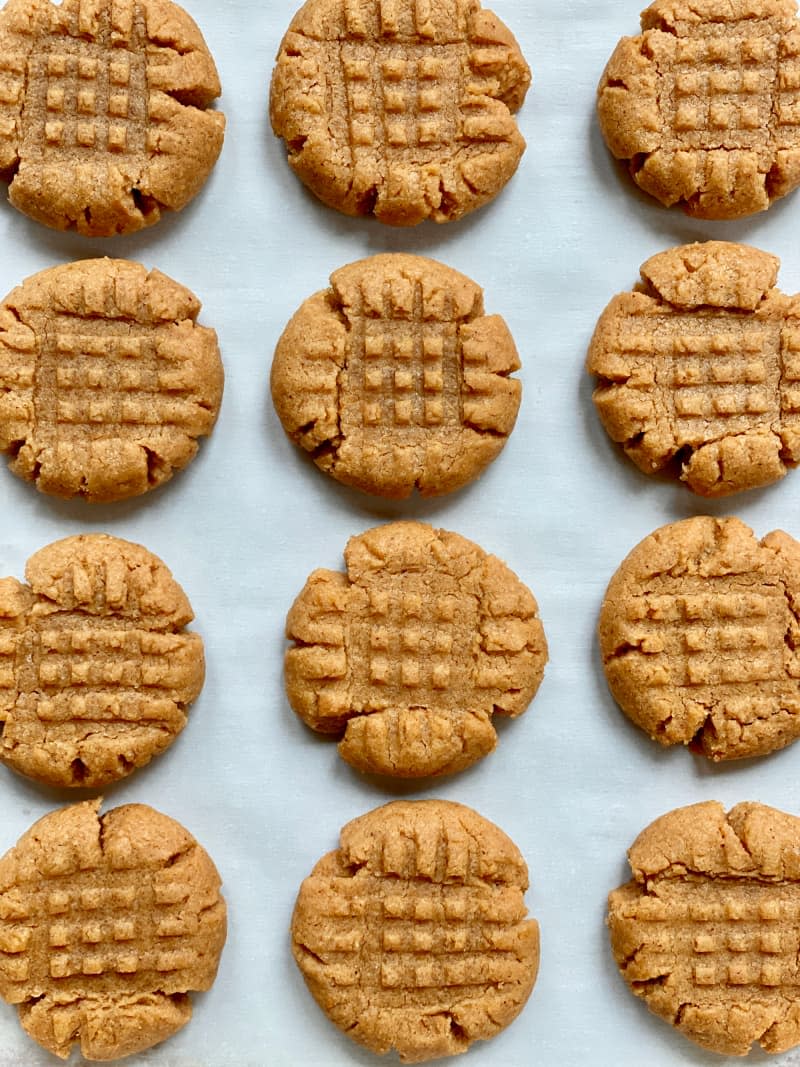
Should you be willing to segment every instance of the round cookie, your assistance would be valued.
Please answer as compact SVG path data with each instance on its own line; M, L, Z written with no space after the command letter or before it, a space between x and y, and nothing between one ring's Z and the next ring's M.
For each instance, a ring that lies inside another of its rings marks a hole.
M800 101L800 24L795 0L656 0L641 14L641 35L622 38L607 65L598 86L598 114L601 131L613 156L627 162L634 180L641 188L667 206L680 204L687 214L706 219L733 219L762 211L800 184L800 128L796 119Z
M800 818L757 803L740 803L726 814L721 804L711 801L677 809L656 820L639 835L628 854L634 880L610 893L608 920L613 954L623 976L634 994L642 998L650 1010L675 1026L683 1035L706 1048L727 1055L746 1055L757 1042L767 1053L780 1053L800 1043L800 989L797 982L797 960L800 949L800 868L798 847Z
M169 746L186 724L188 706L200 692L204 678L203 642L198 634L183 631L194 616L186 596L162 561L142 547L102 533L65 538L42 549L28 560L25 585L12 577L0 579L0 760L17 771L53 786L98 787L127 775Z
M738 519L699 516L668 525L655 531L631 551L609 583L599 617L599 640L605 674L613 696L628 717L662 745L684 744L716 761L768 754L800 737L800 543L778 530L757 541L752 531Z
M502 317L484 314L482 290L467 277L435 261L407 254L386 254L355 262L332 273L330 288L309 298L293 316L277 344L271 372L271 388L274 405L289 438L311 454L318 467L342 483L383 497L404 498L417 488L422 496L439 495L459 488L476 478L502 449L515 424L521 397L521 384L509 376L521 366L513 340Z
M353 1040L380 1054L395 1048L404 1064L465 1052L474 1041L491 1038L517 1017L534 987L539 963L539 934L537 921L528 918L523 895L528 886L528 869L518 849L498 827L463 805L441 800L391 802L348 823L341 831L339 849L324 856L301 885L292 920L292 952L310 991L327 1016Z
M199 29L184 10L169 0L65 0L57 5L49 0L9 0L0 12L0 70L4 87L0 104L0 171L9 182L10 203L32 218L58 230L73 229L92 237L129 233L158 222L164 209L180 210L201 188L221 150L225 122L222 114L204 109L221 93L217 71Z
M414 225L427 218L440 223L454 220L492 200L514 173L526 145L512 116L521 106L530 83L530 71L511 32L492 12L481 9L479 0L450 0L442 5L425 0L308 0L294 17L280 47L270 91L270 115L274 133L285 140L291 167L321 201L348 215L371 215L392 226Z
M800 297L783 295L775 286L779 264L775 257L745 245L712 241L673 248L652 257L641 266L642 285L613 299L600 317L589 349L587 369L600 380L592 398L606 431L644 473L668 472L681 478L692 491L710 498L771 484L800 460Z
M196 323L201 304L191 292L158 271L124 260L96 259L49 268L29 277L0 303L0 451L9 455L11 470L43 492L65 498L79 496L92 503L115 501L143 493L167 480L191 460L198 450L197 437L210 434L220 408L224 375L215 332Z
M497 739L492 713L515 717L524 712L539 687L547 658L547 645L534 596L502 562L459 535L414 522L399 522L377 527L349 540L345 553L347 574L325 570L314 571L287 616L286 635L293 644L285 656L285 683L291 707L313 730L342 737L338 749L343 759L361 771L408 778L451 773L467 767L494 749Z
M226 911L217 870L208 855L180 824L145 805L125 805L99 817L99 799L56 810L35 823L0 861L0 996L17 1007L25 1031L49 1052L66 1059L76 1043L87 1060L111 1060L137 1053L173 1035L189 1021L193 1010L188 993L212 987L226 935Z

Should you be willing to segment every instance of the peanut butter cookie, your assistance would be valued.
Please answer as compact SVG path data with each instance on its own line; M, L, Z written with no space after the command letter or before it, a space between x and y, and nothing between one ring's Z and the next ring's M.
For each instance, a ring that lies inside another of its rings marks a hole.
M642 34L620 40L601 78L598 90L598 111L601 130L612 155L628 162L632 177L641 188L667 206L680 204L688 214L707 219L735 219L767 209L773 201L787 194L800 183L800 24L795 0L656 0L641 15Z
M606 431L644 473L668 472L680 477L691 490L706 497L718 497L775 482L800 461L800 297L783 295L775 286L779 262L775 257L745 245L713 241L674 248L650 258L641 268L643 284L614 298L601 316L589 349L587 369L600 379L593 398Z
M93 237L129 233L158 222L164 209L180 210L200 189L222 149L224 116L206 109L221 92L217 71L199 29L183 9L168 0L64 0L58 5L47 0L10 0L0 12L0 173L10 180L9 199L16 208L45 225L61 230L72 229Z
M396 1048L402 1062L413 1063L465 1052L474 1041L492 1038L520 1013L536 981L539 958L539 924L528 918L523 895L528 886L528 869L518 849L500 829L465 806L445 801L392 802L348 823L341 831L339 848L321 859L300 888L292 922L292 946L295 959L314 998L329 1018L353 1040L380 1054Z
M751 530L737 519L699 516L660 528L633 549L610 581L600 613L599 636L604 669L612 694L626 715L662 745L682 743L716 761L767 754L797 739L800 729L800 543L779 530L757 541Z
M530 83L530 71L511 32L493 13L482 9L478 0L308 0L295 16L282 43L271 83L270 114L274 133L285 140L290 165L310 190L326 204L349 215L371 215L393 226L414 225L427 218L440 223L454 220L494 198L515 172L526 145L512 116L521 106Z
M198 450L197 438L212 432L222 397L223 373L215 331L196 323L201 304L190 291L159 272L125 260L96 259L50 268L30 277L0 303L0 451L9 455L11 470L43 492L66 498L78 495L90 503L114 501L141 494L163 483L192 459Z
M278 342L271 372L272 399L288 437L311 454L318 467L342 483L383 497L404 498L417 488L423 496L439 495L459 488L476 478L502 449L515 424L521 397L521 384L509 376L521 367L514 342L502 317L484 314L482 290L467 277L437 262L413 255L387 254L359 261L333 272L330 289L314 294L295 314Z
M798 983L798 955L800 951L800 819L757 803L740 803L727 813L718 802L704 802L672 811L656 820L639 835L628 854L634 880L610 893L608 922L613 953L625 981L653 1012L675 1026L684 1036L711 1050L728 1055L746 1055L756 1042L768 1053L780 1053L800 1043L800 987Z
M51 785L97 787L127 775L167 747L187 723L187 707L200 692L204 677L203 642L198 634L183 632L193 613L185 594L161 561L141 546L100 533L65 538L33 554L26 567L27 585L12 578L0 579L0 760L16 770Z
M193 837L177 822L145 805L126 805L99 817L99 799L54 811L35 823L0 861L0 996L17 1007L24 1030L49 1052L66 1059L76 1043L87 1060L112 1060L139 1052L173 1035L189 1021L193 1010L188 992L212 987L226 935L226 910L215 865Z
M292 709L314 730L341 737L339 752L348 763L362 771L405 777L451 773L465 768L494 749L497 740L492 713L515 717L524 712L539 687L547 658L547 645L534 596L503 563L461 536L411 521L380 526L350 540L345 551L347 574L323 570L314 571L288 614L286 632L293 645L286 653L285 678Z

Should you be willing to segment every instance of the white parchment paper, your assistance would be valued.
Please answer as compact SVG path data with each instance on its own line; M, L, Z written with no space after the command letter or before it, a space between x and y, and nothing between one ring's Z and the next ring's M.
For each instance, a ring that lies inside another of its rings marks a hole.
M530 867L529 907L542 927L541 975L527 1008L506 1032L468 1054L475 1067L622 1067L719 1064L648 1013L626 989L610 956L604 922L606 892L628 877L624 851L647 822L673 807L715 797L728 806L748 798L800 813L800 744L767 758L714 767L682 750L662 750L627 722L606 691L593 631L606 582L629 549L656 526L696 513L737 514L761 535L778 526L800 538L800 472L765 490L706 505L679 486L648 480L611 447L593 411L583 360L596 318L612 295L633 285L643 260L670 245L710 237L744 240L781 256L783 291L800 291L800 192L751 220L726 224L691 221L639 194L606 153L593 116L595 84L619 36L638 32L638 5L612 0L495 0L490 6L513 28L534 71L534 84L518 120L529 145L517 175L495 203L457 223L399 231L339 215L314 201L293 175L268 125L266 100L274 56L296 0L194 0L189 6L219 64L228 125L223 153L205 189L185 211L138 235L101 241L48 231L0 202L0 292L5 293L27 275L59 262L100 255L128 257L159 268L194 290L205 304L200 321L217 328L227 373L219 425L192 465L162 489L127 503L94 507L44 497L0 467L0 575L22 575L27 556L52 540L83 531L105 531L142 543L163 558L188 593L206 646L208 678L181 738L150 766L107 791L105 809L125 802L146 802L183 822L214 857L224 880L230 915L229 939L213 991L196 997L194 1021L166 1045L128 1061L134 1067L365 1067L379 1061L338 1033L313 1003L291 959L287 932L296 889L347 820L395 797L442 797L466 803L499 824L520 845ZM506 560L537 595L552 653L543 686L526 716L502 727L498 750L471 770L421 787L361 777L296 719L284 699L281 675L284 614L314 566L337 568L348 536L397 517L416 517L459 532ZM380 251L411 251L438 258L471 276L485 288L487 309L508 319L523 361L524 400L516 430L501 457L473 487L433 502L389 503L350 492L322 475L286 441L268 398L268 372L273 347L290 314L342 264ZM0 853L12 845L31 822L77 795L44 789L0 767ZM14 1009L0 1004L0 1067L41 1067L57 1062L21 1033ZM799 1051L772 1060L783 1067L800 1063Z

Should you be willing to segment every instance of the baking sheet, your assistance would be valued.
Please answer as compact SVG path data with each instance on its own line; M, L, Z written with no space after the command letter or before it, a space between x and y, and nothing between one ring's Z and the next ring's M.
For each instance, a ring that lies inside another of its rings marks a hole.
M583 360L596 318L613 293L631 287L645 258L669 245L710 237L747 241L781 256L783 291L800 291L800 192L753 219L720 225L689 220L640 195L607 155L593 118L595 84L619 36L638 31L638 5L611 0L495 0L491 7L513 28L534 71L534 84L518 120L529 146L516 177L494 204L457 223L398 231L341 216L314 201L290 171L266 118L267 89L274 56L296 0L193 0L190 7L219 64L228 124L224 151L204 191L184 212L136 236L97 241L49 231L0 203L0 292L51 264L102 254L137 259L189 285L204 302L201 321L218 329L227 374L219 425L192 465L162 489L130 502L98 508L44 497L0 467L0 574L22 575L27 556L52 540L82 531L105 531L142 543L163 558L188 593L206 644L208 679L181 738L150 766L105 792L105 809L125 802L146 802L183 822L212 854L223 876L230 913L229 939L213 991L195 997L195 1020L172 1041L126 1063L157 1067L349 1067L380 1062L337 1032L312 1001L290 957L287 932L296 889L347 820L395 797L441 797L466 803L504 828L522 849L530 867L529 907L542 926L542 961L537 988L520 1018L494 1041L474 1047L468 1062L480 1067L650 1066L719 1064L654 1018L626 990L610 957L603 921L606 892L627 878L624 851L647 822L673 807L715 797L728 806L748 798L800 813L800 744L764 759L716 767L682 750L662 750L627 722L609 697L598 661L593 629L605 584L626 552L656 526L696 513L737 514L761 535L779 526L800 538L800 472L765 490L706 505L679 487L646 479L612 449L593 412ZM497 752L462 774L420 787L361 777L338 758L334 744L315 737L288 709L281 686L282 620L313 567L339 567L348 536L398 517L414 517L460 532L507 561L536 594L550 645L550 663L536 701L521 720L501 725ZM287 442L269 402L267 382L272 349L289 316L340 265L382 250L432 255L473 277L485 288L487 310L505 315L521 351L524 398L518 425L503 454L476 485L434 502L387 503L351 492L323 476ZM0 852L11 846L32 821L78 794L44 789L0 767ZM56 1062L21 1033L14 1009L0 1005L0 1067L42 1067ZM798 1052L771 1059L782 1067L800 1063Z

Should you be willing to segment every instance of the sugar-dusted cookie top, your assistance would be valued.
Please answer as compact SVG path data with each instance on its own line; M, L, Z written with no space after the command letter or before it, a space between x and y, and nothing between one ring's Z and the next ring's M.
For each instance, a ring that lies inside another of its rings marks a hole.
M720 1054L744 1056L758 1043L768 1053L781 1053L800 1043L800 989L797 982L797 961L800 950L800 818L757 803L739 803L726 814L721 804L711 801L674 810L656 820L639 835L628 853L633 879L610 894L608 918L613 954L627 984L649 1007L691 1040Z
M404 1064L465 1052L474 1041L491 1038L517 1017L534 987L539 963L539 925L527 916L524 893L528 886L527 866L517 847L499 828L466 806L444 800L395 801L351 821L341 831L339 849L323 857L300 887L292 922L293 955L314 998L329 1018L353 1040L380 1054L395 1048Z
M8 198L21 211L48 226L100 237L132 232L158 222L164 209L179 210L199 191L222 149L224 116L207 108L220 93L218 73L198 27L183 9L169 0L65 0L57 5L49 0L10 0L0 12L0 172L11 179Z
M157 271L126 260L97 259L81 261L42 270L19 285L0 303L0 451L10 456L10 468L41 491L61 497L79 496L90 502L107 502L141 494L169 479L196 455L198 437L211 433L222 397L223 373L215 331L196 323L201 304L189 290Z
M642 34L621 39L609 61L598 86L598 114L602 133L613 155L627 162L638 186L666 205L680 204L688 214L707 219L732 219L762 211L800 184L800 24L795 0L656 0L641 15Z
M461 536L416 522L398 522L379 527L351 539L345 551L347 574L323 570L314 571L288 614L286 632L293 645L285 655L286 688L292 708L316 731L340 736L339 752L346 761L360 770L402 777L416 777L460 771L493 750L497 741L492 713L515 717L525 710L539 687L547 658L547 646L535 598L504 563Z
M643 283L632 292L616 296L601 315L588 352L587 369L599 379L593 400L607 432L644 473L666 472L680 477L691 490L706 497L718 497L775 482L800 460L800 296L787 296L775 287L779 261L773 256L746 245L712 241L673 248L650 258L641 268Z
M514 174L525 146L512 114L523 104L531 73L511 32L491 11L483 10L477 0L308 0L295 16L282 43L271 83L270 112L274 133L285 140L291 166L306 185L325 203L349 215L372 215L390 225L412 225L428 218L440 223L456 219L491 200Z
M212 987L226 934L226 912L218 872L206 852L179 823L143 804L126 805L99 816L99 799L54 811L35 823L0 861L0 997L17 1006L22 1026L42 1047L66 1060L76 1043L87 1060L111 1060L137 1053L171 1036L188 1022L193 1011L189 993Z
M439 495L459 488L476 478L501 451L514 426L520 404L521 384L510 375L520 367L516 346L502 317L484 314L482 289L469 278L438 262L413 255L385 254L358 261L332 273L331 287L308 298L292 318L276 346L271 375L272 398L287 435L312 455L317 466L340 482L380 496L403 498L416 488L424 496Z
M59 540L35 553L27 563L25 584L12 577L0 579L0 760L16 770L53 786L98 787L127 775L167 747L186 724L188 706L200 692L204 677L203 643L200 635L184 631L194 614L183 591L162 561L139 545L104 534L86 534Z
M620 566L606 590L599 619L599 637L604 669L612 693L627 716L663 745L684 744L716 761L766 754L797 740L800 730L800 543L778 530L758 541L751 530L737 519L699 516L661 527L634 548Z

